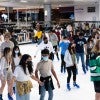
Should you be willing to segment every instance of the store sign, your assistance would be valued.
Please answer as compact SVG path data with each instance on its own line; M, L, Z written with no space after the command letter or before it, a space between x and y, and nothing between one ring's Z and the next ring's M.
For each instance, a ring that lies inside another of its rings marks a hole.
M75 13L80 12L84 13L82 12L84 12L84 8L78 7L80 8L75 8Z

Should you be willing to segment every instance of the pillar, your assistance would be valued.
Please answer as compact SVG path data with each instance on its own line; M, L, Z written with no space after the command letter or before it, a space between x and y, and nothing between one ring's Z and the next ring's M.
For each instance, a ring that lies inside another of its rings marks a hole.
M19 29L19 12L17 8L17 25Z
M44 16L45 26L50 27L51 25L51 4L44 4Z
M26 28L28 25L27 19L28 21L27 16L28 18L27 13L27 8L26 11Z
M9 7L7 7L7 11L8 17L8 24L9 22L9 15L10 11Z
M99 1L99 22L100 20L100 0ZM100 23L99 24L100 26Z
M10 18L9 14L12 13L13 13L13 7L5 7L5 11L7 12L7 16L8 22L9 23L11 19ZM5 20L6 20L6 19L5 18Z

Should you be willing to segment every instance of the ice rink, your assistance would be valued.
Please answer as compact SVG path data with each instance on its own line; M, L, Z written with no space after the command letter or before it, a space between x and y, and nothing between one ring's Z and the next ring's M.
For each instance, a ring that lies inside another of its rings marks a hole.
M67 77L67 73L61 73L60 70L60 60L58 61L56 57L56 55L54 60L54 62L53 60L55 70L57 74L58 78L60 82L61 87L62 88L58 89L55 79L53 78L55 88L54 92L54 96L53 100L94 100L95 93L93 88L93 84L90 80L90 75L89 71L85 74L83 74L82 70L81 63L78 64L78 69L77 82L80 86L79 90L78 88L77 90L74 86L73 88L73 83L71 78L71 91L67 91L66 87ZM21 45L19 46L22 54L29 54L31 55L33 59L34 69L34 71L37 63L40 59L40 53L39 51L36 58L34 58L35 53L37 49L36 45L34 44L23 44L25 45ZM33 86L33 88L31 92L31 99L29 100L39 100L38 88L38 84L37 82L32 80ZM8 100L7 95L7 85L4 90L3 97L4 99L2 100ZM47 92L45 99L46 100L48 100L48 94ZM15 98L15 94L14 96L13 94L14 100L16 100ZM60 55L60 52L59 53Z

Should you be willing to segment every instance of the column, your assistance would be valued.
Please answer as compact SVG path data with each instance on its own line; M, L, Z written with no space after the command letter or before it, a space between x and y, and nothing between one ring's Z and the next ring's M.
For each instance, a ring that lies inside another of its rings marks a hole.
M45 26L50 27L51 25L51 4L44 4L44 16Z
M8 6L7 9L7 10L8 22L9 24L9 15L10 11Z
M13 13L13 7L5 7L5 9L7 13L7 19L5 18L6 21L8 18L8 23L11 21L10 16L10 15L8 14Z
M27 14L27 8L26 11L26 28L28 26L27 17L28 17Z
M99 22L100 20L100 0L99 1ZM100 26L100 23L99 24Z
M17 8L17 25L19 29L19 13Z

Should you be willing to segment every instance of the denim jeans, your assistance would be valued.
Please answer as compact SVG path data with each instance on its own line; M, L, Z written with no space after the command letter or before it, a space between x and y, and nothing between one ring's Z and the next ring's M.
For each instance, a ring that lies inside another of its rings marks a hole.
M76 53L77 62L79 63L79 57L81 57L82 68L84 73L86 73L86 67L84 61L84 53Z
M20 96L17 91L17 88L16 90L16 100L30 100L30 93L26 94Z
M89 58L90 54L87 54L86 57L86 67L88 68L90 66L89 62L90 58L89 60L90 56Z
M40 93L40 100L44 100L46 91L45 86L41 86ZM53 91L49 83L48 85L48 93L49 95L48 100L53 100Z

